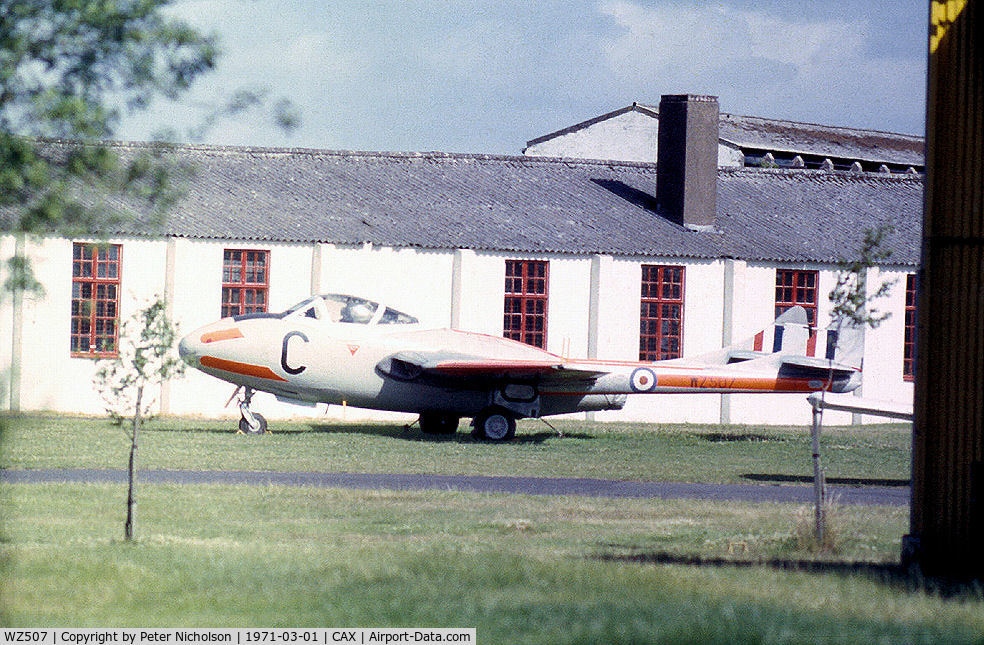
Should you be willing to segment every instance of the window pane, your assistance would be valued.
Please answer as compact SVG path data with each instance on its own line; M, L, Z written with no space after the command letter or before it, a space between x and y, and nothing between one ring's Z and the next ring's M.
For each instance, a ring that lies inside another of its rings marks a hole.
M95 352L112 354L116 349L116 341L120 266L121 246L117 244L96 245L76 242L73 246L71 318L70 348L73 353L88 354Z
M247 250L225 249L222 278L223 286L221 301L221 309L223 316L266 311L269 255L269 250ZM249 289L240 288L249 285Z
M642 265L642 271L639 355L639 360L661 360L679 357L682 344L682 328L684 285L684 267L676 266Z
M503 307L503 324L504 336L539 347L545 347L546 313L546 301L548 289L548 269L546 261L506 260Z

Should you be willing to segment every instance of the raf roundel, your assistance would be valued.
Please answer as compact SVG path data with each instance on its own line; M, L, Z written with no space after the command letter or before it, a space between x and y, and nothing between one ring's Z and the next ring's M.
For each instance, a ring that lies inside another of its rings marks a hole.
M656 385L656 378L652 370L645 368L637 368L632 372L631 379L631 386L633 391L638 392L648 392L653 390Z

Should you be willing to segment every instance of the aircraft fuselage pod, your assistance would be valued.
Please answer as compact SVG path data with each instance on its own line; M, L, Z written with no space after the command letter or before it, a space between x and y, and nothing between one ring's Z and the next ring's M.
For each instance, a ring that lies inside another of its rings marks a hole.
M621 409L628 394L671 392L775 392L848 391L860 384L860 370L828 359L794 355L782 349L806 349L811 337L800 319L776 323L777 351L763 352L753 344L747 349L736 346L703 358L655 362L572 360L505 338L451 329L425 329L414 317L381 304L353 296L328 294L309 298L282 313L251 314L225 318L191 332L181 340L179 350L184 360L200 371L244 388L240 429L251 432L265 427L265 420L249 408L253 391L268 392L283 400L303 404L326 403L420 414L422 430L438 433L455 432L460 417L474 417L476 434L495 441L512 437L516 419L583 411Z

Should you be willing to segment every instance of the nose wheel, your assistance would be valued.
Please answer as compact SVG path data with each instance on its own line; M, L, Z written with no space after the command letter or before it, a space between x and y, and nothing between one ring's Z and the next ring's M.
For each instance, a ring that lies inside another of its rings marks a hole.
M262 434L268 431L266 419L261 414L250 411L250 404L254 391L250 388L244 388L244 392L239 404L241 414L241 418L238 425L240 434Z

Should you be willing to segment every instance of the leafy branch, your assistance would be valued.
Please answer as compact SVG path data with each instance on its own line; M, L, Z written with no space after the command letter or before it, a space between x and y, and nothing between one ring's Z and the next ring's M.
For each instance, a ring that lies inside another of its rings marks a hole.
M832 305L831 314L832 320L846 322L854 326L876 328L891 316L891 312L882 312L870 306L872 302L887 297L896 280L884 280L876 291L869 293L866 276L869 269L879 266L891 258L892 250L884 247L884 238L895 229L890 225L883 225L873 229L866 229L857 259L841 261L836 282L828 297Z
M165 301L158 296L152 303L137 312L120 327L117 356L100 361L93 384L104 400L106 411L113 423L122 427L130 442L128 495L124 536L127 541L132 540L135 509L135 481L139 431L144 421L150 417L156 402L150 394L151 388L183 375L185 366L175 350L178 331L169 318Z

